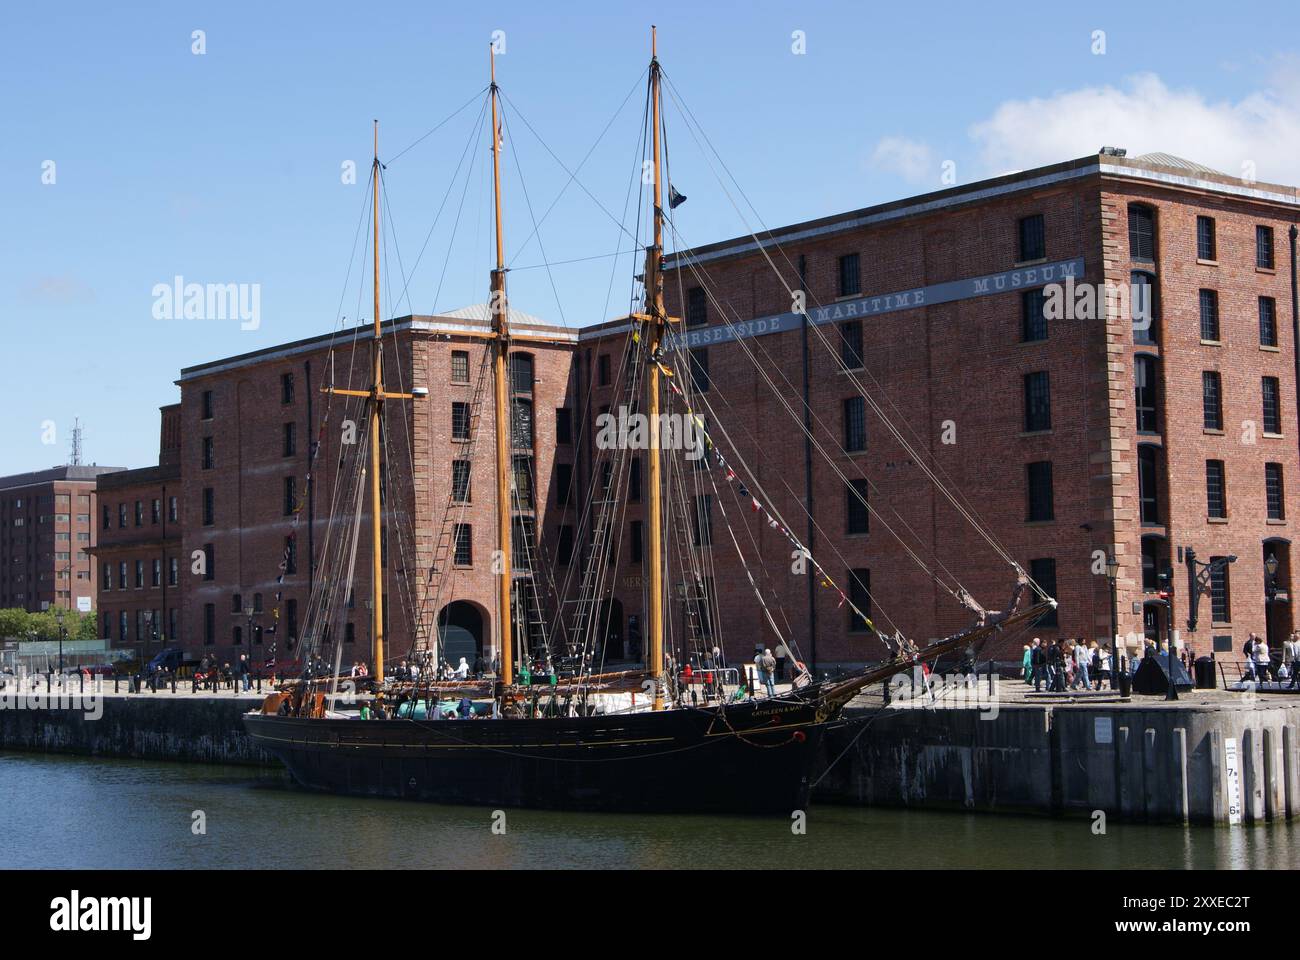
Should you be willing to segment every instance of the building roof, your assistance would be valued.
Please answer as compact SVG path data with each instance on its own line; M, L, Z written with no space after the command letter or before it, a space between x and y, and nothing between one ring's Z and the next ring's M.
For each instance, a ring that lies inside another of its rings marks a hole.
M1197 163L1165 153L1151 153L1129 158L1107 148L1107 152L1005 175L773 229L766 232L764 244L796 242L959 207L1091 176L1115 177L1219 193L1262 202L1300 207L1300 192L1296 187L1245 181ZM753 236L741 236L667 254L666 266L674 269L687 261L696 264L752 253L760 247Z
M157 483L162 481L179 479L181 474L180 463L176 463L115 471L111 475L100 478L97 489L102 491L122 488L130 486Z
M0 477L0 489L8 489L57 481L95 481L102 475L121 471L125 468L118 467L91 465L63 465L46 469Z

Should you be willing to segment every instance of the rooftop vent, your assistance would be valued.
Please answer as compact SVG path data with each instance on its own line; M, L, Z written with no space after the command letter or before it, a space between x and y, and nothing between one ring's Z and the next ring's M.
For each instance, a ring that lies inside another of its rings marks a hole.
M1125 148L1121 148L1109 146L1104 146L1100 148L1099 154L1103 156L1117 157L1121 158L1125 157L1127 152Z

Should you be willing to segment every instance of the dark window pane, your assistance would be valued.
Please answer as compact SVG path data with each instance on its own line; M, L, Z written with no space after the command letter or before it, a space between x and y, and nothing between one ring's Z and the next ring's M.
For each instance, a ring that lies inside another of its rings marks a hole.
M867 449L866 416L865 398L859 396L845 399L843 403L843 426L844 436L843 447L846 452L861 452Z
M1140 355L1135 358L1135 406L1138 432L1154 432L1158 431L1157 408L1158 386L1157 380L1158 364L1154 357Z
M1282 433L1279 380L1274 377L1263 377L1262 383L1264 433L1278 434Z
M1259 334L1261 346L1278 347L1278 334L1276 318L1276 304L1274 299L1270 297L1260 297L1258 302L1259 306Z
M686 322L688 326L700 326L708 323L708 301L706 291L700 287L692 287L687 290L687 311Z
M709 352L707 348L690 348L689 355L689 360L692 382L695 390L702 392L707 391L710 385L709 366Z
M1212 217L1204 216L1197 216L1197 255L1198 259L1214 261L1216 257L1215 221Z
M1044 218L1042 214L1038 214L1023 218L1019 222L1019 250L1018 261L1030 261L1046 258Z
M1036 601L1040 601L1050 598L1055 598L1057 590L1056 562L1054 558L1037 558L1030 561L1030 576L1036 585L1035 594ZM1037 622L1036 626L1051 627L1059 626L1058 611L1054 609L1042 615Z
M1161 522L1158 482L1159 448L1151 445L1139 445L1138 458L1140 517L1141 522L1157 524Z
M844 367L848 369L860 369L863 365L863 331L861 321L846 321L839 325L841 340L841 360Z
M1152 208L1139 204L1131 204L1128 209L1128 219L1130 258L1136 261L1154 262L1156 245L1155 230L1155 214Z
M1218 294L1215 290L1202 289L1199 293L1200 327L1200 336L1202 340L1217 341L1221 340L1220 331Z
M1046 298L1042 288L1022 292L1022 341L1029 342L1045 340L1048 336L1048 323L1045 313Z
M1271 227L1260 225L1256 226L1256 266L1263 268L1272 269L1274 265L1274 256L1273 231Z
M854 296L860 293L859 255L854 253L839 257L839 296Z
M1211 557L1210 588L1212 615L1213 623L1231 623L1229 565L1224 557Z
M1159 306L1156 285L1152 274L1142 271L1133 271L1130 276L1130 302L1135 343L1155 344L1159 336Z
M1054 520L1054 500L1052 466L1051 461L1042 461L1027 464L1028 503L1027 520L1031 522Z
M846 486L846 534L864 534L869 532L869 511L868 506L869 482L865 479L855 479Z
M1202 375L1203 387L1203 425L1205 429L1218 430L1223 430L1222 398L1220 373L1213 371L1204 371Z
M1284 520L1285 516L1283 472L1283 466L1279 463L1265 463L1265 472L1267 516L1269 520Z
M1225 470L1223 460L1206 460L1206 480L1207 516L1211 518L1226 518L1227 514L1226 505Z
M453 401L452 406L452 440L463 441L470 439L470 405L466 402Z
M852 605L849 609L849 632L858 633L870 630L866 620L872 613L870 586L870 570L860 568L849 570L848 583L848 596Z
M456 383L469 383L469 356L467 351L453 351L451 355L451 382Z
M1049 374L1045 372L1035 372L1024 376L1024 429L1028 432L1051 430L1050 390Z

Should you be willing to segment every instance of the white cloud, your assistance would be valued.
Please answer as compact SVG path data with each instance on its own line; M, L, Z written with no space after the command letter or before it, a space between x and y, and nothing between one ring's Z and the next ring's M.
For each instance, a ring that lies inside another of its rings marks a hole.
M897 174L910 183L938 182L939 173L932 149L925 143L901 136L889 136L881 139L874 148L868 162L872 168Z
M1104 145L1126 148L1129 158L1154 151L1176 155L1238 177L1252 164L1256 180L1300 185L1300 61L1278 61L1266 85L1237 99L1213 101L1194 89L1173 90L1153 73L1134 75L1116 86L1091 86L1036 98L1005 101L990 116L971 125L967 132L977 154L975 179L1094 154ZM895 135L878 141L873 156L880 166L914 180L906 171L930 161L931 151L927 144Z
M1123 146L1131 156L1160 151L1196 161L1234 176L1242 173L1244 164L1253 163L1259 180L1295 183L1300 181L1300 77L1290 71L1280 72L1268 89L1253 92L1237 101L1211 102L1195 90L1172 90L1153 74L1133 76L1121 87L1090 87L1036 99L1009 101L999 106L991 117L972 126L969 133L979 149L981 161L987 168L1032 167L1093 153L1104 145Z
M21 290L22 297L25 301L52 304L67 304L90 303L95 301L94 289L84 280L72 275L52 275L33 278Z

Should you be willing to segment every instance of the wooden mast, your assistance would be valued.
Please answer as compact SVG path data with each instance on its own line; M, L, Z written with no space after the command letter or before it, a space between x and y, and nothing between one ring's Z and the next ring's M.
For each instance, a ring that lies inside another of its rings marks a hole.
M646 383L649 428L648 473L649 501L648 560L649 571L648 668L654 683L653 710L663 710L664 623L662 467L660 449L660 380L659 360L666 321L661 270L663 257L663 224L660 144L660 70L657 58L656 28L652 24L652 57L649 74L653 137L653 243L646 251L645 283L649 342Z
M500 664L499 675L503 687L514 683L511 602L512 575L511 508L509 477L511 443L506 362L509 348L508 302L506 293L500 182L500 132L498 117L498 90L495 80L495 52L490 45L490 86L496 246L496 266L491 275L491 295L489 305L495 337L494 368L497 510L498 516L498 543Z
M378 159L378 121L374 120L374 155L372 163L373 280L373 361L371 385L367 391L324 386L322 392L367 399L369 412L371 536L372 558L372 582L371 611L373 679L378 684L384 680L383 562L382 543L383 519L382 515L380 473L381 451L380 425L382 402L388 399L411 399L418 394L384 391L382 360L380 273L379 185L382 167Z
M377 149L378 123L375 119L372 171L373 275L373 316L374 330L372 396L369 403L370 413L369 433L371 474L370 479L372 525L372 606L371 610L373 675L376 682L383 682L384 676L382 517L380 483L380 410L383 398L379 246L380 240L379 215L379 191L380 169Z

